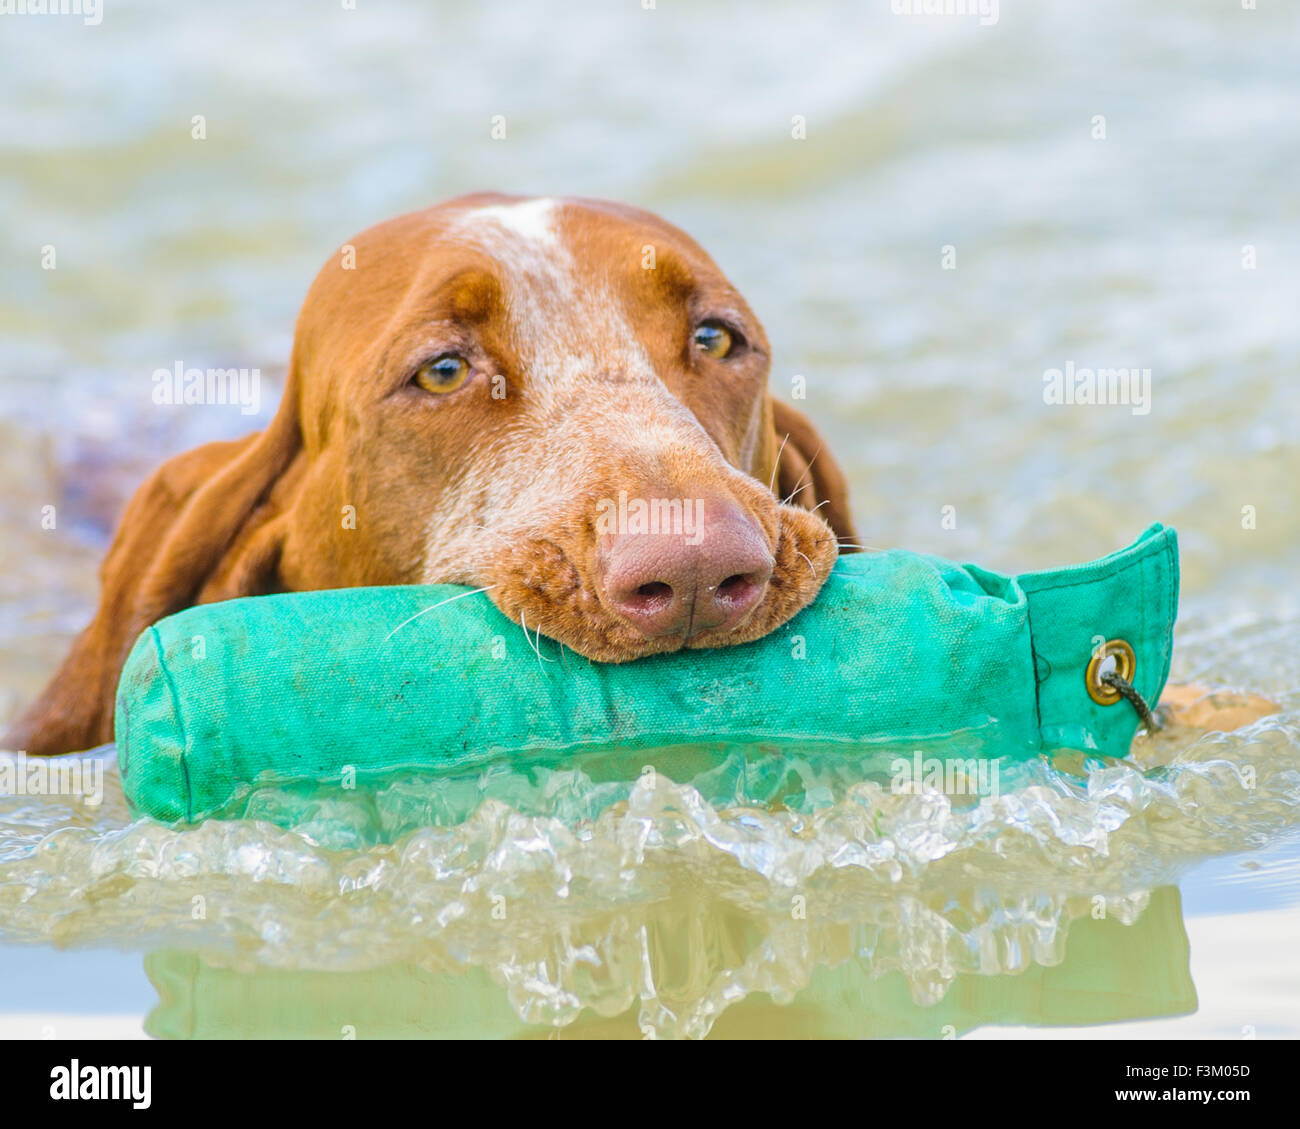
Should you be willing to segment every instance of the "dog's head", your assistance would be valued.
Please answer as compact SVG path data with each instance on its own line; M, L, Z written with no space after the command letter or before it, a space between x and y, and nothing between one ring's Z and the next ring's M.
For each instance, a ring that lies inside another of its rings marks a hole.
M818 514L817 477L806 473L811 459L834 478L827 454L800 450L778 430L768 389L769 347L760 322L710 258L683 233L646 212L599 202L479 196L390 221L363 234L316 278L300 320L295 355L302 429L309 463L287 530L280 577L290 589L376 581L456 582L484 588L509 617L596 660L617 661L683 646L713 646L755 638L786 619L815 596L837 552L836 534ZM355 506L355 528L337 519L343 505Z

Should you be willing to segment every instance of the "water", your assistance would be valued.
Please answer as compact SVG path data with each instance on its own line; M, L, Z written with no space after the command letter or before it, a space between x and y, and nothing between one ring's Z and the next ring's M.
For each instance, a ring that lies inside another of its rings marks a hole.
M1185 581L1173 676L1264 694L1283 709L1241 730L1148 744L1137 766L1036 763L981 806L889 793L814 752L766 768L800 780L800 804L725 792L717 778L641 781L616 793L574 771L518 781L463 822L374 829L356 812L290 833L245 820L178 832L130 821L110 770L104 803L0 797L0 1034L428 1033L998 1035L1024 1030L1178 1036L1300 1035L1300 988L1291 954L1300 931L1300 515L1297 511L1298 110L1293 11L1206 3L1003 2L998 23L894 17L883 4L567 6L361 5L359 11L114 3L98 28L62 17L5 18L0 130L4 253L0 258L0 716L35 692L93 606L95 567L121 499L165 453L257 426L272 410L298 304L315 269L348 235L384 217L478 186L609 196L648 205L697 235L746 294L775 344L774 388L807 377L808 407L850 475L862 538L1018 572L1103 555L1157 518L1179 528ZM261 367L266 383L260 417L218 407L165 410L151 403L152 371L175 364ZM1151 412L1043 403L1043 371L1067 365L1151 368ZM59 506L58 532L40 529L45 504ZM492 115L506 115L507 140L490 140ZM206 116L207 140L190 139L193 115ZM793 115L807 118L807 140L790 138Z

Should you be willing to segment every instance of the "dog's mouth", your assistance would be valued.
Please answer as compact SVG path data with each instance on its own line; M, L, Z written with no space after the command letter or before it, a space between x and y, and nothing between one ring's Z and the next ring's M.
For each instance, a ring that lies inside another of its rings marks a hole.
M593 536L590 529L556 528L550 536L517 539L491 570L489 594L499 609L531 635L545 635L593 661L617 663L685 648L717 648L753 641L780 627L815 598L836 560L839 542L830 527L811 511L765 499L758 517L732 514L715 527L712 545L706 533L699 549L685 548L685 561L671 556L678 546L649 534L644 541Z

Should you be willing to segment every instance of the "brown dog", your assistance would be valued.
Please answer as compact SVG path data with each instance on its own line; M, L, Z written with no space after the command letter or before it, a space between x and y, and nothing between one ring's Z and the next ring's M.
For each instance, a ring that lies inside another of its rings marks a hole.
M506 616L595 660L618 662L661 651L747 642L770 631L812 600L852 531L843 477L808 421L768 394L769 346L759 321L710 258L685 234L649 213L605 202L475 195L383 223L352 240L356 259L334 258L315 279L298 321L289 374L279 411L267 430L239 441L213 443L172 459L150 477L129 503L101 571L101 605L48 687L3 741L5 747L47 755L111 741L115 684L132 641L147 624L188 605L244 595L361 585L453 582L483 587Z

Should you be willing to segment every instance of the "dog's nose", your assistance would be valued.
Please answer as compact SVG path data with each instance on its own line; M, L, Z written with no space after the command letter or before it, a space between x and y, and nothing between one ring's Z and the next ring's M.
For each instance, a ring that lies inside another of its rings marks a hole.
M661 512L684 516L667 529L643 519L658 502L646 502L640 529L629 527L603 537L599 549L599 588L603 602L648 637L679 635L689 638L708 630L735 628L762 599L773 570L773 559L760 528L733 503L682 498L677 509L675 499L662 505Z

